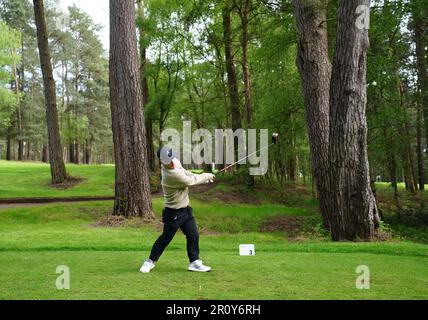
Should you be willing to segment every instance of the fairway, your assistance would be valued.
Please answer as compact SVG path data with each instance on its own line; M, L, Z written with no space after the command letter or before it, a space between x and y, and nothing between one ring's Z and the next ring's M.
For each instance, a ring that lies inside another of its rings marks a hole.
M364 254L285 252L261 252L253 257L239 257L235 251L206 252L203 257L215 268L212 272L205 274L197 274L186 271L187 261L183 250L168 251L151 274L143 275L137 272L146 251L57 251L18 252L10 251L0 253L2 262L0 280L2 286L1 299L16 299L426 299L428 282L427 259L419 257ZM367 264L371 270L371 286L369 290L360 290L355 288L355 265ZM57 265L67 265L70 269L70 290L57 290L54 284L58 275L55 271Z
M64 197L87 196L111 196L114 192L114 165L98 165L82 166L71 164L67 164L67 169L72 177L85 179L75 187L66 189L50 187L50 171L49 164L37 162L27 163L4 161L0 160L0 198L29 197Z
M180 231L150 274L142 274L137 271L150 249L159 232L159 224L142 225L138 219L121 226L100 226L96 223L102 220L111 211L112 201L73 204L54 204L38 207L0 210L0 299L426 299L428 295L428 245L400 241L364 243L333 243L324 238L309 238L291 243L283 232L256 232L265 216L281 214L286 215L303 215L312 213L280 205L242 205L212 206L195 199L193 206L201 232L201 258L213 267L213 271L206 274L188 273L184 237ZM70 268L70 290L60 290L56 289L56 268L62 264ZM370 290L357 289L355 284L358 274L354 271L359 264L370 267ZM242 243L255 243L257 255L246 257L238 255L238 246ZM162 198L156 198L153 203L158 217L162 206ZM242 219L248 231L237 231L237 223Z

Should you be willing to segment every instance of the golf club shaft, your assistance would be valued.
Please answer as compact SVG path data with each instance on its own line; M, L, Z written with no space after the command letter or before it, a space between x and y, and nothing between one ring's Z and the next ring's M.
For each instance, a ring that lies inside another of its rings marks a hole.
M269 145L262 148L252 153L237 161L233 163L218 171L217 174L223 172L249 157L267 148L268 148L274 144L274 143L269 144Z

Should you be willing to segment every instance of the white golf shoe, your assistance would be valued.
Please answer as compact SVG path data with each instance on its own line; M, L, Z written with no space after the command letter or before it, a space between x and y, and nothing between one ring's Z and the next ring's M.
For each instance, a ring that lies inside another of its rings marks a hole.
M147 260L146 259L140 269L140 272L145 273L149 273L155 266L154 262L152 260L148 259Z
M203 265L203 264L201 260L195 260L189 264L188 270L191 271L203 272L207 272L211 271L211 267L210 267Z

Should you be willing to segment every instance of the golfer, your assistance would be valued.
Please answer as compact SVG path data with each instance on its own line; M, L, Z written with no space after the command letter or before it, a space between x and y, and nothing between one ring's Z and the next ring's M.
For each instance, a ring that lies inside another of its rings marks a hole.
M155 242L152 248L150 256L142 265L139 272L146 273L151 271L167 246L171 242L179 227L185 235L187 240L187 252L190 263L188 269L189 271L208 272L212 269L203 264L199 257L199 236L197 226L194 218L192 214L192 209L189 205L188 187L194 185L203 184L212 181L215 176L209 173L194 174L184 169L172 150L164 147L158 150L157 154L161 161L161 169L162 179L161 183L163 191L165 207L162 214L162 220L164 224L163 232Z

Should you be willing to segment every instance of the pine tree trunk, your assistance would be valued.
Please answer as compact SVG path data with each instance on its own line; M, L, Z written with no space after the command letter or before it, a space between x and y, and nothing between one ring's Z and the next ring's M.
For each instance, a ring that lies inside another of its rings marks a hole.
M425 30L426 26L424 22L424 18L420 16L420 12L414 12L413 16L414 34L416 54L416 59L418 78L418 84L420 92L420 102L422 106L423 113L425 126L425 130L426 144L428 149L428 75L427 70L426 49L426 45Z
M10 125L7 130L6 143L6 159L7 161L11 161L12 159L12 125Z
M410 126L408 118L408 114L406 109L405 96L406 90L403 83L398 77L398 87L400 94L400 106L405 116L403 123L403 128L400 128L400 134L403 138L405 140L405 144L402 151L402 157L404 176L405 176L406 190L412 193L416 193L417 185L416 173L414 165L414 157L412 147L412 139L410 135Z
M30 159L31 157L31 143L32 142L28 141L26 143L26 157L25 157L27 161L32 160Z
M13 68L12 66L13 71L14 83L14 87L17 104L16 109L17 128L18 156L18 161L23 161L24 159L24 146L22 138L23 133L22 130L22 118L20 94L19 77L16 64L13 64Z
M75 154L74 147L74 143L70 140L69 142L68 153L69 163L73 163L76 161L74 160Z
M428 149L428 79L426 53L426 37L425 32L427 24L424 21L424 10L419 10L416 6L412 14L413 18L413 30L415 43L416 59L419 92L418 99L418 109L417 113L418 117L417 126L417 155L418 167L419 189L424 190L425 177L424 168L424 159L422 141L422 137L423 131L422 126L422 122L424 122L426 142L425 142Z
M242 51L242 66L243 70L244 90L244 107L246 118L247 128L251 128L252 118L252 98L251 75L249 66L248 55L248 46L249 42L248 25L248 21L251 10L252 4L252 0L245 0L240 12L242 29L242 37L241 41Z
M139 79L138 59L134 0L110 0L110 89L114 150L116 168L115 175L115 197L113 214L127 216L140 216L148 218L153 218L146 147L146 139L144 121L144 115L142 111L141 90Z
M398 218L400 218L401 212L401 208L398 190L397 179L397 173L396 162L394 152L395 151L391 149L392 144L393 146L393 141L390 141L390 142L387 147L386 154L387 154L388 168L390 181L393 192L394 200L396 204ZM385 137L387 136L386 129L384 132Z
M80 164L80 144L78 140L76 139L74 150L75 150L74 163L76 164Z
M48 149L46 145L44 144L43 143L42 149L42 153L41 158L42 162L43 162L47 163L48 161Z
M367 151L366 94L366 56L369 43L368 30L364 28L356 28L356 10L359 5L370 6L370 0L342 0L339 7L336 46L332 71L330 90L330 147L329 151L330 165L330 187L332 223L331 230L333 240L354 240L358 239L371 240L375 234L375 229L379 221L376 202L370 186L369 168Z
M139 41L140 45L140 77L142 92L142 101L143 113L149 101L149 91L148 82L146 74L147 62L146 54L145 37L145 31L143 25L139 26L140 37ZM146 141L147 143L147 156L148 166L151 172L156 171L156 164L154 147L153 134L153 127L152 120L149 116L145 116ZM139 0L137 4L138 8L138 16L142 19L144 19L144 5L143 0Z
M61 183L65 181L67 177L63 156L58 121L56 97L55 84L53 76L51 61L48 43L48 35L45 18L43 0L33 0L36 26L37 28L37 39L42 72L43 76L45 99L48 137L49 145L49 152L51 175L53 184Z
M418 101L417 106L417 120L416 127L416 144L417 142L416 150L417 156L418 176L419 190L424 190L425 178L424 161L423 156L422 135L422 109L420 104Z
M90 165L92 161L92 144L90 139L86 139L85 146L84 159L84 163L88 165Z
M298 36L298 43L297 64L301 77L302 87L304 95L304 101L306 118L313 171L324 227L330 231L328 168L329 163L328 156L329 134L329 88L331 67L328 55L328 44L326 14L326 1L322 0L307 1L297 0L293 0L293 6L297 22Z
M238 83L237 81L236 70L233 57L232 28L231 15L231 8L226 4L223 9L224 46L225 50L225 55L226 65L228 84L230 104L230 110L232 125L232 129L235 130L241 128L241 118L239 98Z
M145 119L146 138L147 144L147 149L148 167L151 172L154 172L156 169L156 161L154 147L153 126L152 120L150 119Z

